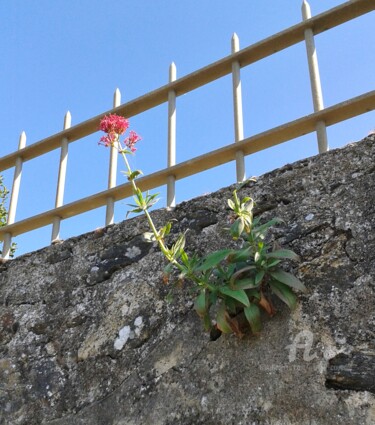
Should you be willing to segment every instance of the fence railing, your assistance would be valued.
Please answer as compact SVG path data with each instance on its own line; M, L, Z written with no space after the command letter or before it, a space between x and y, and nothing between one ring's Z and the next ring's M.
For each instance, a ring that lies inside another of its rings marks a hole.
M9 258L12 237L51 224L53 224L51 242L59 240L60 224L62 220L107 205L105 225L113 223L114 217L114 202L132 195L131 183L116 185L117 157L115 149L111 152L109 170L108 189L98 193L64 205L63 201L69 144L98 131L99 122L106 115L112 113L129 118L164 103L168 103L168 153L167 168L138 179L140 190L147 190L167 184L167 206L175 206L175 181L234 160L236 160L236 181L242 181L246 179L244 157L253 153L315 131L317 135L319 152L328 150L326 127L370 111L375 109L375 90L324 109L314 37L315 35L375 10L375 2L368 0L351 0L312 18L308 3L304 0L302 6L302 22L250 46L240 50L237 35L232 36L232 54L177 80L175 64L171 64L168 84L122 105L119 91L115 92L113 108L75 126L70 126L70 113L66 114L63 131L26 147L24 133L20 136L19 150L0 158L0 172L14 166L14 178L11 194L7 225L0 229L0 240L4 241L2 253L3 258ZM302 41L305 42L308 62L314 110L312 114L244 139L240 69ZM234 133L234 142L221 148L181 163L176 164L176 98L218 79L232 73L233 91ZM55 208L42 213L16 222L15 217L23 163L56 149L61 150Z

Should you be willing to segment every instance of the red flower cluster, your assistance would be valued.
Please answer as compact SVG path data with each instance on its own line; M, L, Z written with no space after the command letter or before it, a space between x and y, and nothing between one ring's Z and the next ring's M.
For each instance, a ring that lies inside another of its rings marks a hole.
M129 121L125 118L124 117L113 114L112 115L104 116L100 123L100 130L101 130L108 134L114 133L118 135L125 133L129 126Z
M129 126L129 121L124 117L113 114L103 117L100 123L99 129L108 134L100 138L99 144L102 144L107 147L113 146L113 143L119 139L119 136L125 133ZM124 140L125 144L132 152L136 152L135 144L142 138L133 131L130 131L129 136Z

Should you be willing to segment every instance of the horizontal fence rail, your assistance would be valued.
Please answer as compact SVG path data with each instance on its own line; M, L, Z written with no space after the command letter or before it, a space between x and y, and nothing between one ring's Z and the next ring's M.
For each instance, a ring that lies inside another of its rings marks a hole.
M375 109L375 90L363 95L349 100L296 120L282 125L245 139L235 144L230 144L221 148L183 162L169 168L164 169L138 179L137 184L143 192L168 183L168 177L173 176L177 180L187 177L234 160L236 156L236 152L240 150L248 155L279 144L315 131L315 124L323 119L328 127L344 120L352 118ZM55 216L65 219L105 205L109 196L116 201L123 199L132 195L132 188L130 183L125 183L114 188L107 190L35 216L0 228L0 241L8 232L15 236L50 224Z
M320 153L327 150L326 127L370 111L375 109L375 90L326 108L323 107L316 53L313 36L365 14L375 10L375 1L363 0L352 0L312 18L308 4L303 0L303 17L302 22L252 45L240 50L237 35L232 37L232 50L230 55L177 80L174 63L170 69L169 83L153 91L124 104L120 105L120 94L116 92L112 109L74 126L64 124L64 130L29 146L20 143L19 150L0 158L0 172L13 167L19 170L23 162L27 161L56 149L61 149L60 174L65 172L68 144L78 140L98 131L100 120L107 114L117 114L128 118L146 111L163 103L168 103L168 167L137 180L141 190L148 190L163 185L168 187L167 206L173 206L175 201L174 185L175 181L226 163L235 160L237 165L237 181L243 181L245 177L243 158L248 155L312 132L317 132ZM240 69L302 41L306 43L312 92L314 103L314 113L244 139L243 132ZM233 141L221 148L178 164L175 163L176 97L189 92L216 80L232 73L234 110L234 122L235 132ZM12 237L50 224L54 225L52 240L59 240L59 229L61 220L107 205L106 224L113 223L113 208L114 202L132 195L131 184L127 183L116 186L115 175L117 160L112 156L108 189L104 191L68 204L62 205L64 181L59 183L62 188L57 188L56 208L14 223L14 211L8 224L0 229L0 240L4 240L3 257L7 258ZM16 186L18 191L19 179Z

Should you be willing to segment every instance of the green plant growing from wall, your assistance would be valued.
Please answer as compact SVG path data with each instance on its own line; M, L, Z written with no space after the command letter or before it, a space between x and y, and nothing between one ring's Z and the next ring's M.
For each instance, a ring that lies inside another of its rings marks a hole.
M7 198L9 192L8 191L4 184L3 180L3 176L0 175L0 227L3 227L7 222L7 210L5 205Z
M100 139L100 145L116 147L124 160L126 168L125 174L132 185L135 204L131 205L133 213L144 213L152 230L143 236L151 242L156 242L168 262L165 271L167 277L176 269L178 273L178 281L187 280L191 282L195 298L194 306L197 313L202 320L206 330L215 333L234 333L241 338L249 328L255 335L261 331L261 309L273 316L275 312L271 297L273 293L293 310L296 306L297 300L294 290L305 292L306 289L301 281L281 268L282 261L287 260L299 261L298 256L291 250L274 248L267 241L267 234L271 227L278 224L280 220L276 218L262 224L259 218L253 217L254 201L251 197L240 198L236 190L233 193L233 198L228 200L228 206L231 211L231 224L228 230L233 240L239 241L240 248L219 250L201 258L194 254L190 256L185 249L185 234L180 234L175 243L168 247L165 241L171 230L172 225L169 221L163 228L157 229L149 213L150 208L157 202L157 194L143 194L136 184L136 179L143 173L139 170L132 171L127 156L136 152L135 144L141 139L134 131L130 131L129 136L124 139L124 148L119 138L128 130L129 122L125 118L115 115L108 115L103 118L99 128L107 134Z
M6 226L7 222L8 214L6 206L7 201L9 192L6 187L4 183L3 177L4 176L0 175L0 227ZM12 244L10 252L10 256L13 257L17 246L14 242Z

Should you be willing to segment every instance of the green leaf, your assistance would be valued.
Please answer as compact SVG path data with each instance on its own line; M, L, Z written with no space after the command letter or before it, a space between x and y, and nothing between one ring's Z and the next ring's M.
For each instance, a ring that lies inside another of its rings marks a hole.
M181 251L181 249L183 249L185 245L185 236L184 234L180 234L172 249L177 253Z
M259 271L256 275L255 280L255 284L258 285L260 284L264 277L265 273L265 272L266 271L263 270Z
M237 194L237 190L234 190L233 192L233 196L234 202L237 208L240 204L240 201Z
M136 170L132 172L133 173L128 174L128 178L129 180L133 180L140 175L142 175L143 174L141 170Z
M255 270L256 268L255 266L251 265L252 266L247 266L240 269L233 274L230 279L230 286L234 286L235 285L235 281L242 273L247 272L251 270Z
M270 271L269 273L274 279L295 289L299 290L303 292L306 292L306 288L300 280L293 275L280 269L276 269L278 270Z
M163 238L169 234L171 229L171 224L169 221L166 225L159 230L159 235L162 239Z
M131 213L138 213L143 212L143 209L141 208L135 208L133 209L128 212L128 214Z
M226 318L228 315L225 304L223 303L222 303L218 310L216 319L217 321L217 326L220 331L224 333L232 333L232 330Z
M172 224L173 223L169 222L164 226L165 230L165 235L168 235L170 232L172 225Z
M251 213L254 207L254 203L253 199L250 198L250 202L248 202L248 203L245 207L246 211L250 213Z
M184 265L188 267L189 265L189 260L188 256L185 251L182 251L181 254L181 260L184 264Z
M146 199L148 202L153 200L160 194L158 193L152 194L150 195L147 191Z
M249 299L253 297L259 301L261 299L261 295L259 289L249 289L246 291L249 298Z
M224 249L226 250L220 250L208 255L203 259L203 263L195 270L199 271L206 271L212 268L217 266L222 261L233 251L229 249Z
M277 265L281 262L281 260L275 259L273 260L268 263L267 262L267 267L270 268L272 268Z
M250 256L252 252L252 248L250 246L243 249L234 251L228 256L228 261L232 263L243 262L249 259Z
M298 261L301 259L300 258L297 254L290 250L284 249L280 249L275 251L274 251L267 254L266 257L269 258L282 258L294 260Z
M240 217L231 225L230 230L231 234L233 239L236 240L242 235L244 228L244 222L242 218Z
M235 206L234 202L230 199L228 199L227 202L230 209L235 210Z
M226 286L219 288L219 292L240 302L246 306L249 306L250 303L248 297L246 293L243 289L235 290L232 289Z
M209 301L210 305L215 305L217 301L217 293L216 291L214 292L210 292L209 295Z
M271 281L270 284L271 289L274 293L276 295L292 310L296 308L297 302L297 298L296 296L288 286L282 283L275 281Z
M257 287L258 285L255 283L253 278L247 278L243 279L237 280L233 283L232 289L236 290L243 289L252 289Z
M155 197L158 196L158 193L151 195L147 194L145 199L143 203L146 207L148 209L152 207L153 205L159 201L159 200L160 199Z
M134 153L130 150L126 149L122 149L118 152L121 153L123 153L127 155L130 154L128 155L133 155Z
M236 300L232 298L228 297L225 297L224 300L223 300L226 306L226 308L229 313L236 314L237 309L237 305L238 305Z
M134 200L137 206L142 207L144 206L145 201L144 201L142 193L139 196L138 194L133 196L133 200Z
M255 177L252 177L242 182L237 184L237 190L239 190L243 187L247 185L251 182L255 182L257 181Z
M244 309L245 316L249 323L252 331L255 334L259 333L262 327L261 325L261 321L260 310L258 306L254 304L250 304L249 306Z
M210 272L213 274L211 275L218 279L215 280L225 282L230 278L233 273L235 269L235 264L228 264L226 263L222 265L219 265Z
M131 204L127 204L127 206L129 206L133 208L138 208L139 205Z
M202 318L206 315L208 305L207 301L208 301L206 293L206 289L202 290L195 300L194 307L198 315Z

